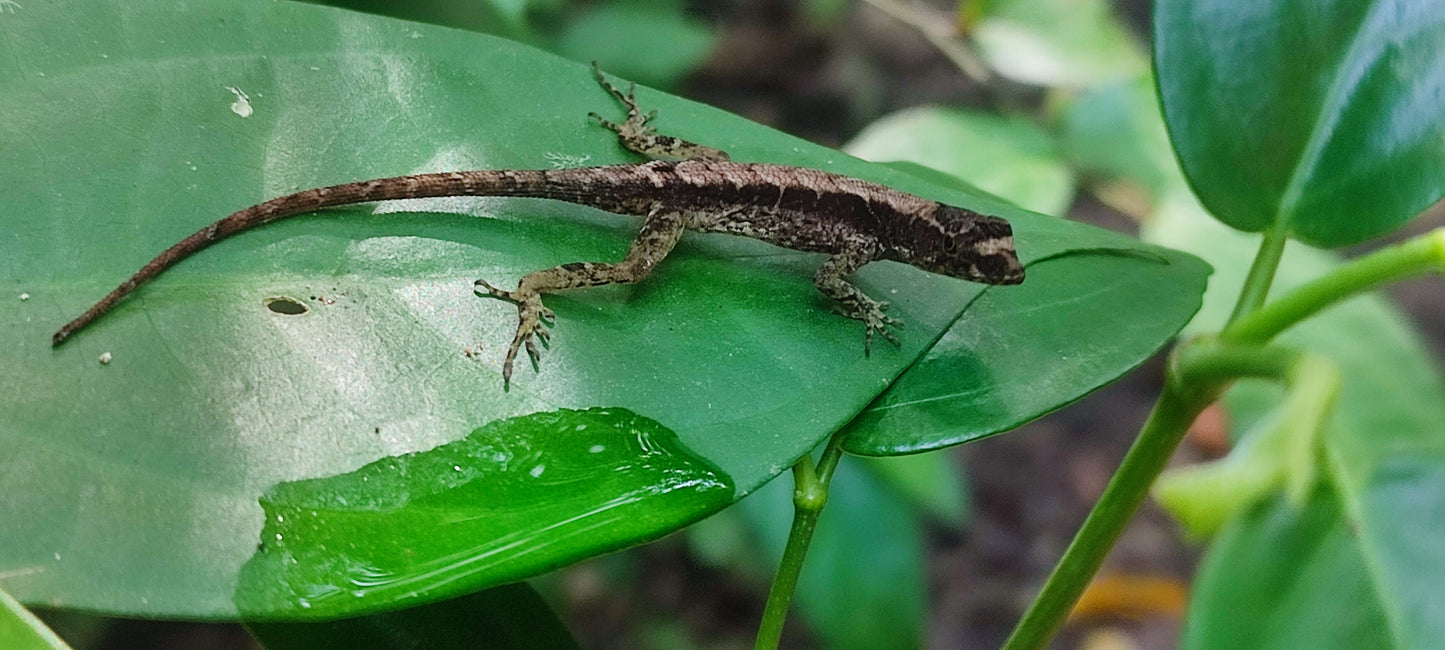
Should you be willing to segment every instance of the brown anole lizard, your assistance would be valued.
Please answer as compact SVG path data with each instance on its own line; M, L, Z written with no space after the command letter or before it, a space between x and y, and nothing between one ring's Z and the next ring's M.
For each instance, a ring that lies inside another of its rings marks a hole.
M735 163L719 150L657 133L646 124L656 113L641 113L635 99L635 86L623 94L594 67L597 80L629 110L626 121L615 124L594 113L590 117L617 133L625 148L660 160L644 163L548 170L494 170L420 174L356 182L301 191L245 208L213 223L162 252L105 297L53 335L54 347L100 316L141 285L183 259L235 233L278 220L335 206L388 200L448 196L530 197L557 200L644 218L639 234L620 263L576 262L528 273L511 292L477 279L476 292L516 303L520 321L503 363L503 381L509 384L516 355L524 346L535 366L540 357L534 339L550 340L546 323L556 317L542 302L542 295L562 290L642 281L671 252L685 230L742 235L790 249L830 254L812 279L818 290L839 302L842 314L865 323L865 354L875 333L896 344L898 340L888 328L902 323L884 313L888 305L867 296L844 278L872 260L892 260L951 277L993 284L1022 283L1025 270L1016 255L1010 223L1000 218L918 197L867 181L813 169L762 163Z

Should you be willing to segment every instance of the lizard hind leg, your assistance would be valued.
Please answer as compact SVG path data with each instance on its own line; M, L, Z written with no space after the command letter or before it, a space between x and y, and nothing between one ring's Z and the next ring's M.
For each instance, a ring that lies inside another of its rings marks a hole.
M611 121L594 112L588 115L602 126L617 133L621 144L629 150L652 158L671 159L688 159L726 161L730 159L726 152L679 138L661 134L646 123L656 116L656 110L642 113L635 98L635 84L631 84L625 93L608 81L594 60L592 67L596 79L608 92L628 109L626 121L619 123Z
M571 263L529 273L520 280L515 291L502 290L480 279L475 282L476 293L516 303L519 311L518 327L504 359L502 372L505 385L509 385L515 360L521 349L525 348L534 368L539 364L540 352L535 343L539 339L545 346L551 341L547 323L555 322L556 314L542 303L542 295L562 290L638 282L650 275L655 266L672 251L685 229L685 222L681 213L655 211L647 217L624 259L617 264L585 262Z

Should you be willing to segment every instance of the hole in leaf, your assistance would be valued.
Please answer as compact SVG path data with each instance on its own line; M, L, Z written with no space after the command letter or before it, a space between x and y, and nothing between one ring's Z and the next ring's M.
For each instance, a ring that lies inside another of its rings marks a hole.
M273 297L265 300L264 304L267 309L275 313L286 315L298 315L303 314L309 311L305 305L294 299L285 297Z

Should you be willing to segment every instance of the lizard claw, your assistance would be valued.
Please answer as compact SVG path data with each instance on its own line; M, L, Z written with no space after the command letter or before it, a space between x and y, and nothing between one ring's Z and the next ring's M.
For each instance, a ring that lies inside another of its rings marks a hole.
M545 348L550 345L551 333L547 326L547 322L555 322L556 313L542 303L540 294L532 293L524 294L520 292L500 289L478 278L473 285L478 294L497 298L516 303L519 311L519 320L517 330L504 358L502 373L505 385L509 386L516 358L524 348L535 370L540 363L541 351L536 345L539 340Z
M505 356L502 372L505 384L509 385L516 357L524 347L535 371L540 362L541 352L535 343L540 340L545 347L550 343L550 331L543 322L544 317L556 317L551 310L542 305L540 295L533 295L517 301L519 312L519 321L517 330Z
M474 291L478 294L510 301L516 302L512 292L498 288L494 286L482 279L478 279L474 281Z
M888 302L876 302L865 298L865 302L852 306L851 310L844 310L844 315L863 321L865 328L865 356L871 356L871 347L875 334L897 347L901 347L901 341L889 328L903 328L903 322L884 313L889 307Z

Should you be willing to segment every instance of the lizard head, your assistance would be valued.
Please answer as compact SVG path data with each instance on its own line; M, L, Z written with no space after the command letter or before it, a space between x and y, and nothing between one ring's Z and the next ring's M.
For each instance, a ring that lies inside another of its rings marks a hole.
M915 242L912 248L914 260L904 260L924 270L962 279L990 284L1017 284L1023 281L1025 272L1015 250L1011 226L1006 220L943 204L939 204L926 226L918 229L921 241Z

